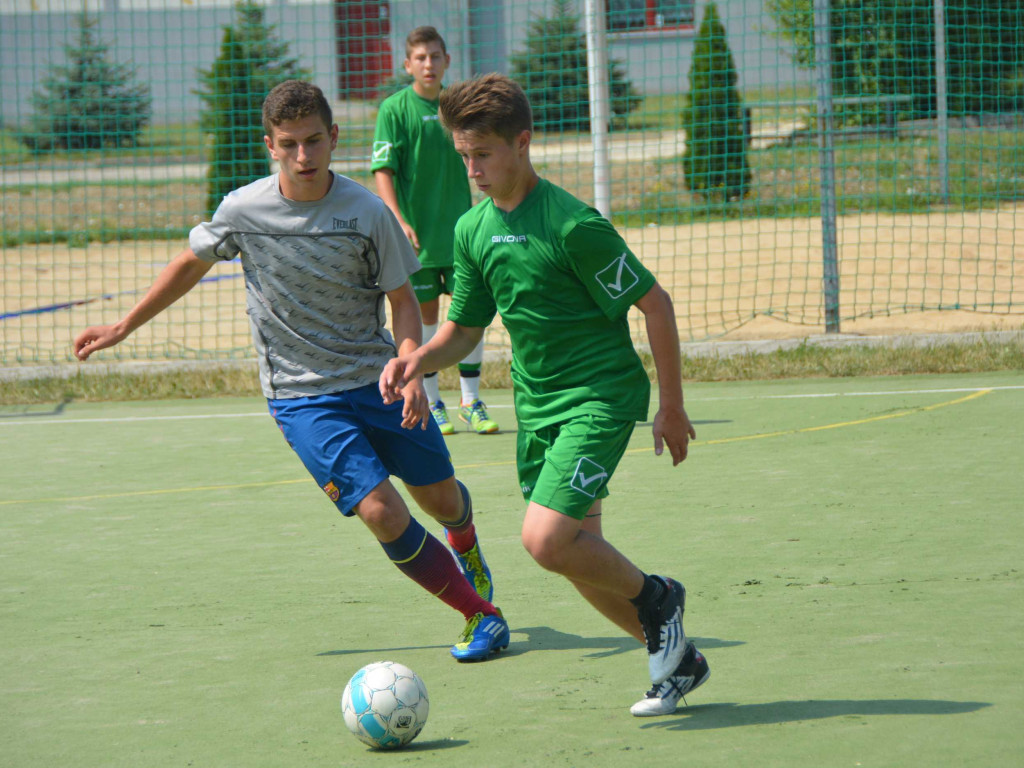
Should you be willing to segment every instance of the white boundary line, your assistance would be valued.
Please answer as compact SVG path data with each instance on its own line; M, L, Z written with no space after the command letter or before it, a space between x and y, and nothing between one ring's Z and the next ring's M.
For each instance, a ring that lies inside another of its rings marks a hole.
M794 399L888 396L974 392L985 390L998 391L1024 390L1023 385L988 386L903 390L892 390L822 393L809 393L739 396L712 397L706 398L691 396L689 401L707 402L749 400ZM0 427L10 426L101 423L119 423L186 420L199 420L233 418L269 417L268 411L250 413L161 416L137 416L125 417L64 419L27 416L21 418L11 417L0 418ZM511 404L487 405L489 410L506 409L513 408ZM0 415L4 407L0 405Z

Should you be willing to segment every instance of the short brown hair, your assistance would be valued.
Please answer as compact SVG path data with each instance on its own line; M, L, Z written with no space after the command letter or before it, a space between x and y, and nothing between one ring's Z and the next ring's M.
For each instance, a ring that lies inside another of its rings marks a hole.
M329 130L333 124L333 116L331 108L321 89L314 84L298 80L287 80L274 87L264 100L262 110L262 121L265 134L271 136L273 127L287 121L298 120L316 114L324 121L325 127Z
M461 131L479 135L496 134L511 144L521 132L533 130L532 111L527 97L521 86L510 77L497 73L490 73L454 84L441 91L439 103L439 119L448 132Z
M405 42L405 56L408 60L413 48L435 42L439 42L443 53L447 54L446 44L443 38L435 27L427 25L418 27L412 30L408 35Z

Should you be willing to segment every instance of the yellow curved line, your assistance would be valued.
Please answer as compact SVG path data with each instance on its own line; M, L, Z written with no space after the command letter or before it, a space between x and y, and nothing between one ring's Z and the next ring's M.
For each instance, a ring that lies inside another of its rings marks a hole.
M842 428L893 419L964 403L992 393L993 389L984 389L950 401L867 418L824 425L702 441L698 441L699 446L718 445ZM137 497L250 488L262 488L312 482L309 477L301 479L246 483L229 485L216 485L171 489L160 489L82 496L8 500L0 502L0 506L30 503L51 503L102 500L131 497ZM456 469L463 470L485 467L515 465L513 461L487 462L461 465ZM627 450L627 454L653 451L652 447Z
M893 413L861 419L824 425L748 435L702 441L697 441L697 446L717 445L813 432L853 426L893 419L964 403L989 394L994 390L985 389L957 399L927 406L923 406ZM628 449L627 453L634 453L653 450L653 448Z

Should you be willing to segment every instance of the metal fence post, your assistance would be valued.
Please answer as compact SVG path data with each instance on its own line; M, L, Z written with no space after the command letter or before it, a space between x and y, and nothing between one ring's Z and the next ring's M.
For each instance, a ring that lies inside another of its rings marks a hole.
M935 72L936 82L937 132L939 148L939 169L942 200L944 204L949 204L949 140L946 56L944 0L934 0L935 54L936 61Z
M823 261L823 291L826 333L836 333L840 332L839 311L839 279L836 228L835 156L833 142L832 65L830 23L830 0L814 0L814 34L817 89L817 98Z
M604 13L605 5L604 0L585 0L585 27L589 92L589 106L590 128L593 147L594 193L595 208L604 216L610 219L611 215L610 173L608 143L608 126L610 113L606 29Z

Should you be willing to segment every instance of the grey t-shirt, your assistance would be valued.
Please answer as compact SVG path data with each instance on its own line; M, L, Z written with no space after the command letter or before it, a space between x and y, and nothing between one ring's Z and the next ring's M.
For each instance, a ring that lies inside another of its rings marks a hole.
M346 177L335 174L328 195L314 202L297 202L282 196L276 173L232 192L224 198L210 222L198 225L189 233L190 246L199 259L211 262L241 257L247 293L247 306L264 395L269 399L302 397L337 392L376 383L383 365L395 355L395 341L386 327L385 292L399 288L421 266L410 244L388 207L375 195Z

